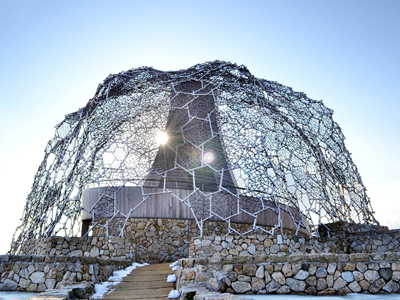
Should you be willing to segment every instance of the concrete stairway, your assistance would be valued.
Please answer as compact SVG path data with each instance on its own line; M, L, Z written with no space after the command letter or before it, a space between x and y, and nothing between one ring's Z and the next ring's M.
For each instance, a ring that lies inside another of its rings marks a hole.
M169 266L169 262L163 264L155 264L137 268L131 272L128 276L124 277L121 283L113 287L114 289L111 293L104 295L103 299L123 299L127 300L132 299L166 299L169 293L174 287L174 283L167 283L167 276L174 273Z

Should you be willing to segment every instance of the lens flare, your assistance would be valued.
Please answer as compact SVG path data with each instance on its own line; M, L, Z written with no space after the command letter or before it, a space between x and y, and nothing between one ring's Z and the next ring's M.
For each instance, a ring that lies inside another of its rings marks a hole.
M163 132L158 132L156 136L155 137L156 143L159 145L163 145L168 141L168 137L167 133Z
M206 149L202 154L202 162L208 165L212 165L216 162L217 158L217 156L214 150L210 149Z

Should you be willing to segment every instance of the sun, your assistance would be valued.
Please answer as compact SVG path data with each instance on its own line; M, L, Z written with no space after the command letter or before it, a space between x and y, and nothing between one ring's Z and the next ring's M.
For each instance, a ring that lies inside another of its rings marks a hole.
M157 133L155 137L156 143L159 145L164 145L168 140L168 136L166 132L161 131Z

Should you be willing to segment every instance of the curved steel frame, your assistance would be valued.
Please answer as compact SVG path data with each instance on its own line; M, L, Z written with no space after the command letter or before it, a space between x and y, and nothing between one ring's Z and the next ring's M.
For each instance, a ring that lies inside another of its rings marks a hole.
M109 76L98 88L95 95L84 108L68 115L56 128L55 136L46 146L44 159L38 170L24 210L22 221L13 238L11 253L17 253L21 244L29 239L60 235L73 236L79 232L81 209L93 213L93 225L104 227L109 236L121 236L130 214L123 214L114 208L115 194L124 186L142 186L142 203L152 195L145 192L145 187L160 187L162 193L170 193L173 186L192 190L189 196L179 200L189 206L201 230L203 221L215 216L228 223L231 233L244 234L249 232L236 232L230 225L231 219L240 214L247 214L255 219L250 231L262 230L257 224L257 217L262 211L271 210L279 214L280 208L289 212L298 229L312 224L310 234L319 235L316 226L323 223L341 220L360 223L376 223L365 187L344 143L344 137L338 125L332 118L332 112L319 101L311 100L304 94L272 81L256 78L245 67L221 61L216 61L193 66L185 71L166 72L144 67ZM82 208L80 199L84 188L102 187L98 200L92 208ZM168 134L168 141L162 145L157 144L156 137L160 131ZM268 232L272 233L281 226L279 217L277 224Z

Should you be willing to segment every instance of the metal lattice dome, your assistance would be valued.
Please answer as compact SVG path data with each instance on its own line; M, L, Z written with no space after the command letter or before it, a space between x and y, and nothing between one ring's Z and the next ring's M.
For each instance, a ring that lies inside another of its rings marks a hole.
M221 61L216 61L197 65L185 70L165 72L146 67L134 69L107 77L84 108L68 115L56 128L55 136L46 146L44 159L35 177L33 188L27 199L21 225L14 236L12 251L17 251L20 244L28 239L61 235L78 235L82 213L90 214L92 226L104 228L108 236L122 236L127 219L153 196L168 194L188 209L200 227L209 219L227 222L231 232L243 234L256 230L272 233L282 226L282 211L290 218L295 229L318 235L317 225L340 220L359 223L376 223L364 185L344 143L344 137L338 125L332 118L332 112L319 101L311 100L304 94L275 82L254 77L245 67ZM134 187L140 192L136 204L122 210L116 204L116 195L123 187ZM230 225L242 215L253 224L248 232L236 232ZM97 198L88 206L81 203L82 193L91 188L98 188ZM265 212L275 215L268 231L257 224L267 216Z

